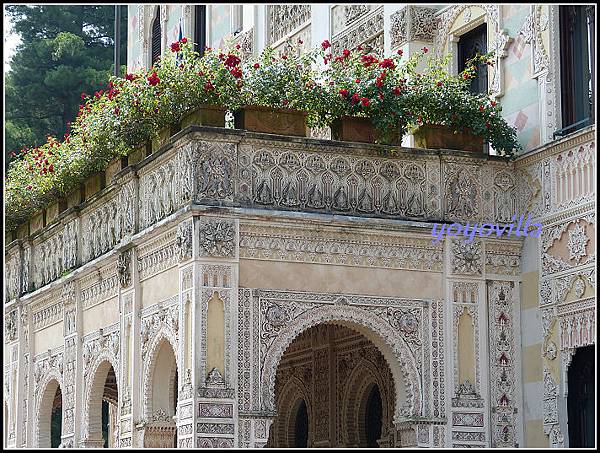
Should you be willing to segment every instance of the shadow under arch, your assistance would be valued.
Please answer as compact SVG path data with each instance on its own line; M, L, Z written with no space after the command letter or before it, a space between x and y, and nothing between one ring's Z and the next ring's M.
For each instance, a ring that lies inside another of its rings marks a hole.
M358 332L373 343L381 352L389 367L393 377L396 398L395 405L394 422L398 422L407 417L422 415L421 402L421 381L415 359L406 343L393 327L383 319L372 312L353 306L336 304L324 306L310 310L296 317L293 322L281 329L278 336L266 352L261 380L262 388L262 405L264 410L275 413L276 409L275 402L275 380L278 366L285 351L295 338L303 332L319 324L331 324L343 326Z
M61 426L62 424L62 389L60 379L52 373L47 376L46 381L39 386L43 389L38 405L37 412L37 422L36 437L37 443L36 447L41 448L50 448L53 442L51 430L52 430L52 416L55 399L60 392L61 404ZM58 433L60 438L62 433Z
M118 407L118 377L116 364L108 356L100 356L95 362L91 369L90 375L93 379L88 387L85 403L85 423L84 442L90 442L97 447L101 447L105 444L102 435L102 400L106 399ZM108 394L106 387L111 370L115 378L114 386L116 391L116 395Z

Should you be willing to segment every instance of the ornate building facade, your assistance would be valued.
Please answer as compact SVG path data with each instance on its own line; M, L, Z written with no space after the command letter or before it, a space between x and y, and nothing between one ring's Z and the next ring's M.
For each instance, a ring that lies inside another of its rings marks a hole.
M559 49L569 45L561 28L565 14L558 5L292 5L130 5L129 70L150 65L157 21L162 52L178 37L180 24L185 35L215 47L231 34L248 54L257 54L267 45L283 47L290 36L313 46L328 38L335 50L366 44L382 54L402 48L408 54L427 46L439 53L460 51L461 37L477 29L497 57L484 82L502 105L506 119L517 128L525 152L512 162L493 155L411 148L410 138L394 157L382 157L376 146L327 140L328 131L312 131L313 138L285 137L237 130L189 126L136 164L110 166L103 177L86 182L84 201L75 198L53 204L6 238L4 328L4 430L6 447L256 447L267 446L530 447L582 445L594 421L585 390L593 386L596 336L595 205L595 122L569 122ZM460 234L431 241L434 223L489 223L489 234L466 243ZM492 226L526 214L543 225L541 237L492 235ZM456 72L461 62L455 58L450 67Z

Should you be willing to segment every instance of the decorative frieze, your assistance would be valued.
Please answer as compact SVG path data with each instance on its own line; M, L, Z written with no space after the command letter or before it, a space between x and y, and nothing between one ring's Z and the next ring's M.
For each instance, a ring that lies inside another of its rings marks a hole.
M268 44L272 44L291 34L297 29L306 23L311 20L311 5L292 4L288 5L267 5L268 29Z
M354 20L352 24L345 28L339 33L332 37L332 53L337 56L345 49L354 49L360 45L373 53L383 55L384 25L384 20L383 7L377 7L365 14L361 14L359 19Z
M200 218L197 224L198 228L199 250L200 256L227 257L234 257L236 252L236 229L234 220L220 219Z

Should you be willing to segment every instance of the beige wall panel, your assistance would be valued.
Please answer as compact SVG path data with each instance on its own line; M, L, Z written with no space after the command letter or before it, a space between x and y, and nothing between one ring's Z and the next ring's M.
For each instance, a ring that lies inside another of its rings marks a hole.
M107 300L84 311L83 316L83 327L84 335L96 331L100 328L104 328L119 322L119 305L117 296L112 298Z
M147 307L169 298L177 294L179 290L179 277L177 267L172 268L143 281L140 286L141 294L141 303L142 307Z
M521 305L521 309L524 310L531 308L537 308L539 304L538 300L539 294L539 272L534 272L522 273L522 284Z
M63 323L59 322L34 333L34 345L35 349L34 354L38 354L57 347L64 345L63 327Z
M441 273L387 269L299 263L262 261L256 260L240 260L240 270L239 283L240 287L278 289L304 291L331 292L409 298L427 299L432 298L443 299L443 278Z
M522 349L523 382L526 383L535 382L543 380L542 369L541 344L535 344Z
M525 443L524 447L531 448L537 447L548 448L548 437L544 434L543 429L543 420L532 420L525 423Z

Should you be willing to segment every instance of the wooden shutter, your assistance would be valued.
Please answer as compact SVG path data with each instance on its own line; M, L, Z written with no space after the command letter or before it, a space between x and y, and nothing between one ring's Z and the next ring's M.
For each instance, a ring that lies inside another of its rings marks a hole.
M161 54L161 37L160 14L160 6L157 10L156 15L152 24L152 37L151 41L152 63L154 63L160 58Z

